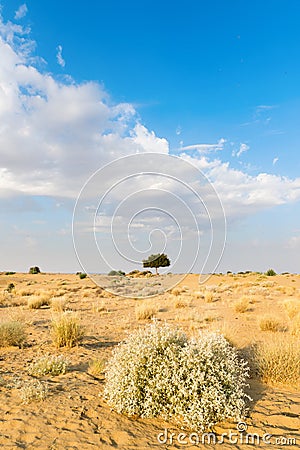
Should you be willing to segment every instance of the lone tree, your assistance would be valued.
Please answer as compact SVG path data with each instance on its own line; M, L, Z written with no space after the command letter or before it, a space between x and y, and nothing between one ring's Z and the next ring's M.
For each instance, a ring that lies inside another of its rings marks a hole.
M143 260L143 267L146 268L146 267L155 268L156 270L156 275L158 275L158 268L161 267L165 267L170 265L170 261L166 254L162 253L160 254L154 254L149 256L147 260Z

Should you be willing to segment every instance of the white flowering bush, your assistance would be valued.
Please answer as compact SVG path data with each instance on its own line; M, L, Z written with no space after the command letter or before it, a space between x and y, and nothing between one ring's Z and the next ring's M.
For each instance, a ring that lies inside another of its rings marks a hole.
M106 383L104 391L104 395L110 406L118 412L143 417L155 417L160 416L165 419L170 419L191 429L203 430L222 420L228 418L240 420L245 412L245 401L248 396L244 393L245 382L248 376L248 365L243 361L239 360L235 350L222 335L214 333L202 333L195 339L188 339L184 333L167 325L159 326L155 323L150 326L135 332L116 348L106 368Z
M43 376L49 374L53 376L66 373L68 365L68 360L62 355L46 355L34 361L28 368L28 373L33 376Z

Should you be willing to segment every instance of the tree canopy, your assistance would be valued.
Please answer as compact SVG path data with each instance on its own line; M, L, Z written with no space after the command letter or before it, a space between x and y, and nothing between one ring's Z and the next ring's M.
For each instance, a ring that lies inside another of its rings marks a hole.
M158 274L158 268L161 267L165 267L170 265L170 261L167 255L163 253L159 254L155 254L151 255L145 260L143 260L143 267L146 268L146 267L155 268L156 270L156 274Z

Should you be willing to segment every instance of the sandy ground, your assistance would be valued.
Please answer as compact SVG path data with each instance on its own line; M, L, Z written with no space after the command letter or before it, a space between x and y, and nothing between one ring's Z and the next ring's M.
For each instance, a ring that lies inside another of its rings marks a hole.
M78 449L82 450L115 448L124 450L137 449L187 449L206 448L227 449L232 448L245 449L254 447L250 436L248 444L245 433L238 433L237 424L228 422L216 425L211 436L181 435L182 431L171 424L158 419L144 420L122 416L110 410L103 398L104 376L94 377L88 373L89 361L96 359L109 359L113 348L132 330L151 321L137 320L136 309L140 304L155 309L155 317L159 320L168 322L182 328L191 336L200 329L217 329L224 333L242 350L247 348L251 343L269 338L272 333L259 330L258 319L268 312L282 320L285 330L277 333L290 333L291 322L282 303L285 299L300 298L300 276L290 274L267 277L252 273L245 275L212 275L204 286L199 284L198 275L188 275L177 290L149 299L126 299L107 294L87 278L81 280L77 275L59 274L30 274L0 275L0 288L2 303L0 310L0 320L16 319L26 323L27 341L23 348L13 347L0 348L0 447L6 449ZM249 406L248 416L245 420L248 433L256 433L256 447L280 449L287 448L300 448L300 399L299 386L266 385L253 374L250 382L249 393L253 399ZM68 309L76 311L85 328L85 336L80 345L71 349L57 349L52 342L50 320L59 313L48 306L37 309L29 309L27 303L30 296L37 294L64 298ZM49 384L49 395L45 400L22 404L18 386L20 381L29 380L28 366L37 357L48 353L66 355L70 361L68 373L54 377L46 376L40 378ZM234 306L235 301L246 295L250 302L247 312L237 313ZM10 295L3 293L10 282L16 287ZM213 292L213 301L209 302L203 298L206 291ZM228 434L221 443L223 432Z

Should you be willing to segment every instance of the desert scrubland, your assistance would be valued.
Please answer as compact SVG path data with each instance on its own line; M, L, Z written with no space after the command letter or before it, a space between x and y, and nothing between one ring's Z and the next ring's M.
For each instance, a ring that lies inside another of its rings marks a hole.
M258 273L213 275L201 286L198 275L190 274L170 291L148 298L127 298L115 296L97 286L89 277L81 279L75 274L2 274L0 281L0 447L6 449L109 449L145 449L212 448L221 449L253 447L253 442L246 442L246 433L258 435L256 446L260 448L300 448L300 276L292 274L269 276ZM248 411L244 420L247 430L237 430L237 424L231 420L225 420L213 426L212 431L218 441L209 443L196 442L190 432L160 418L127 417L112 410L103 397L106 367L114 348L131 333L141 327L146 327L154 321L159 324L167 323L182 330L189 336L195 336L200 330L215 331L222 334L238 351L238 356L248 362L250 369L249 386L246 391L253 400L247 403ZM222 433L236 432L237 436L225 437L221 444ZM64 329L71 320L70 334L65 336ZM163 276L153 277L155 283L163 283Z

